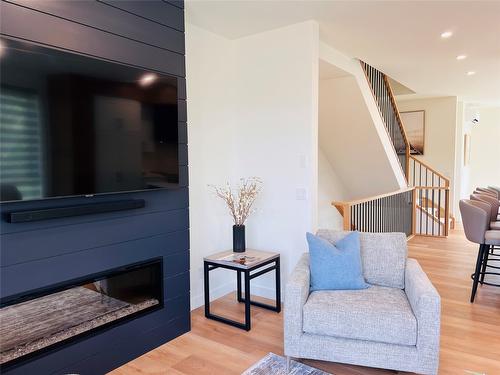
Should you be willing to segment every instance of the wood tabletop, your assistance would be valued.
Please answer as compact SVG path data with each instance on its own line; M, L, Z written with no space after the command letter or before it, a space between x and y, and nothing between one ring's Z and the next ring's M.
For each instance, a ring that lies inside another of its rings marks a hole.
M231 250L223 251L203 258L204 260L212 263L226 265L236 268L247 269L252 268L279 257L280 253L252 249L248 249L244 252L234 252Z

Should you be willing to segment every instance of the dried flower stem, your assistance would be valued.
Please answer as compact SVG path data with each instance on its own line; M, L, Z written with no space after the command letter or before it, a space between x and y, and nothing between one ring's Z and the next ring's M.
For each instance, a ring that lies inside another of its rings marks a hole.
M252 210L253 203L260 192L262 187L262 181L257 177L252 177L248 178L241 178L239 187L238 188L236 196L228 182L225 186L220 187L208 185L214 189L215 194L225 202L235 225L244 225L244 224L248 217L255 210Z

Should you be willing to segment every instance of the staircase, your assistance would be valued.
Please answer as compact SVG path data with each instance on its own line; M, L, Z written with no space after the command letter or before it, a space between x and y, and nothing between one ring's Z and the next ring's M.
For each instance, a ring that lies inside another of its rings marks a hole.
M343 218L343 230L357 230L365 232L403 232L410 236L416 235L438 237L444 237L448 235L450 226L454 227L454 219L450 217L450 180L446 177L413 155L413 149L407 138L404 126L387 76L373 67L361 61L361 66L364 72L388 134L408 184L407 188L385 194L352 201L336 201L332 203L339 211Z

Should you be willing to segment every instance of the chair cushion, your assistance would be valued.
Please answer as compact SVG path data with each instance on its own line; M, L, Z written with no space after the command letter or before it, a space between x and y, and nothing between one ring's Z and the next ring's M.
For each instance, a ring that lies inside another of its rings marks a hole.
M490 222L490 229L493 230L500 230L500 221L492 221L494 222Z
M372 286L367 289L352 291L320 291L312 292L303 308L303 328L306 333L395 344L402 345L416 345L417 335L417 322L404 291L399 289L376 286Z
M310 283L311 291L322 290L345 290L364 289L369 286L365 281L363 277L360 249L359 232L353 232L337 242L334 245L325 239L310 233L306 235L309 247L311 279Z
M407 255L407 241L405 233L368 233L360 232L360 238L362 265L364 277L367 283L382 286L404 289L404 277ZM335 243L351 232L319 229L317 235L324 238L330 242Z
M485 232L485 244L490 245L500 245L500 231L496 230L489 230Z

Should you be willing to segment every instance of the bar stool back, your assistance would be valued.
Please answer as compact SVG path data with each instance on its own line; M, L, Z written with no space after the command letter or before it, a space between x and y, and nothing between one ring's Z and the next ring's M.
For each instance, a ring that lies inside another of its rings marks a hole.
M500 201L492 196L487 194L471 194L470 199L472 200L484 202L490 205L489 212L490 210L490 220L491 224L492 224L497 221L498 212L500 205Z
M497 198L498 196L496 192L489 191L485 191L485 190L480 188L476 188L474 191L474 194L480 194L492 196L492 197Z
M495 190L499 196L500 198L500 187L494 186L488 186L488 189Z
M485 188L477 187L476 190L483 193L490 194L494 196L498 199L499 197L498 192L496 190L488 188Z
M500 273L486 271L490 246L500 245L500 231L488 230L491 216L491 206L487 203L480 201L463 199L459 203L465 234L469 241L479 244L479 248L476 262L475 271L472 275L473 283L470 302L474 302L475 297L477 290L478 283L494 286L500 286L500 284L495 284L484 281L484 275L489 274L496 275L500 275Z

